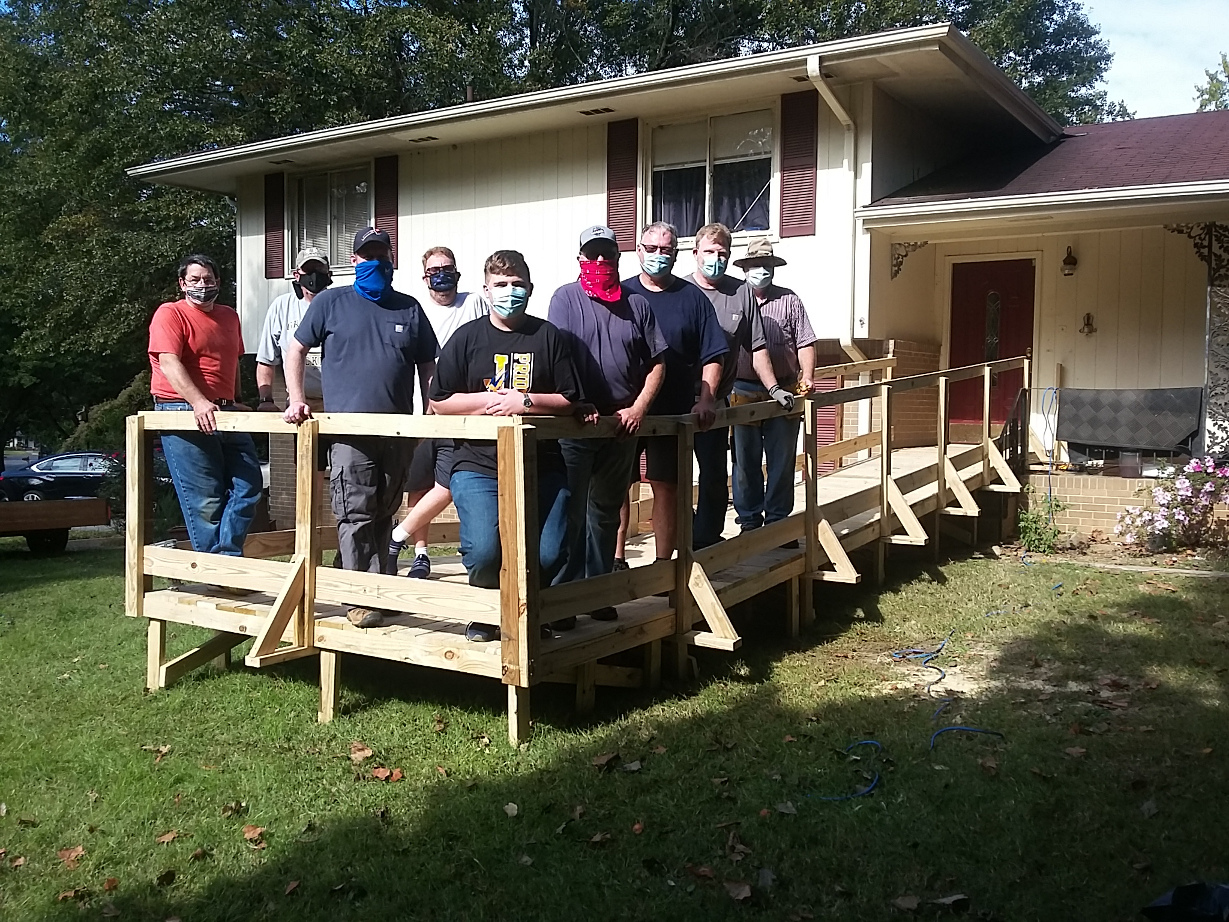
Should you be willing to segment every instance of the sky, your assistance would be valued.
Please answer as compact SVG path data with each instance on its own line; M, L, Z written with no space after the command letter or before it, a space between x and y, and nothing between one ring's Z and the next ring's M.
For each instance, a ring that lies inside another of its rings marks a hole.
M1111 100L1123 100L1138 118L1191 112L1195 110L1195 86L1206 84L1205 71L1219 68L1221 51L1229 53L1229 28L1225 28L1229 5L1223 0L1083 0L1083 6L1091 22L1098 27L1115 58L1107 75L1105 87Z

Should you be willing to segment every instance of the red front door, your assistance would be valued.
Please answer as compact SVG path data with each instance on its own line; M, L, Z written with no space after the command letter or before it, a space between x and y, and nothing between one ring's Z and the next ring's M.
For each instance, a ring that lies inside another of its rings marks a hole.
M953 368L1030 354L1033 336L1035 268L1033 259L969 262L953 264L951 307L949 366ZM982 416L982 381L977 379L952 383L950 395L950 420L955 423L980 423ZM990 405L992 423L1005 423L1023 384L1023 369L1016 369L993 376Z

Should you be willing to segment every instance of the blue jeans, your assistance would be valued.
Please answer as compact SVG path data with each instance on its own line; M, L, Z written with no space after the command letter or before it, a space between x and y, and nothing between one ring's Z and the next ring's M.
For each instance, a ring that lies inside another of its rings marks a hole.
M470 585L485 588L498 588L502 559L502 548L499 530L499 500L497 479L489 475L460 469L452 473L450 484L454 505L458 513L462 561L467 571ZM563 567L566 555L568 489L565 474L558 469L539 473L538 512L541 531L539 543L540 584L547 587L555 581Z
M704 432L696 431L694 438L694 451L698 467L698 484L696 510L693 521L693 548L698 549L720 542L729 500L729 428L713 428ZM690 478L680 473L680 489L690 489ZM727 407L729 402L723 399L716 402L718 410Z
M600 439L562 439L559 443L566 467L570 498L568 506L568 550L566 564L556 582L567 582L612 572L621 507L627 496L637 455L638 440L633 437L620 440Z
M801 420L797 417L777 417L754 424L734 427L735 462L733 484L733 499L737 521L743 531L752 529L784 519L792 513L794 502L794 475L796 468L797 444ZM758 385L735 384L736 391L765 400L769 399L767 391Z
M161 442L192 545L195 551L242 557L242 547L263 491L263 478L251 434L234 432L179 432L162 434ZM155 403L156 410L192 410L191 405L185 401Z

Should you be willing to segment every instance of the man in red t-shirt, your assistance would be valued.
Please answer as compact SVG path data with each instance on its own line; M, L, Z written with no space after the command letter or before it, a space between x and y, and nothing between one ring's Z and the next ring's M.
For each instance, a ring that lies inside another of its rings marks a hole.
M199 432L166 433L160 438L194 550L242 557L242 548L264 486L252 436L246 433L218 431L215 417L219 409L248 409L235 401L239 391L239 356L244 352L239 319L234 308L216 303L220 277L215 262L205 255L191 255L179 265L178 284L184 298L160 305L150 323L149 354L151 366L151 388L157 410L191 410Z

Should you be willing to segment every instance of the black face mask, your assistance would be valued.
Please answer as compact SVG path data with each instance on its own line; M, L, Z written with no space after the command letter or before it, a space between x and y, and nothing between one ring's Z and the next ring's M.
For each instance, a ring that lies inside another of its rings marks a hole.
M318 271L310 273L302 273L299 278L292 283L296 294L301 300L304 289L314 295L325 289L331 284L332 278L331 273Z
M436 269L428 272L428 285L430 289L439 292L451 291L457 287L460 275L454 268L447 267Z

